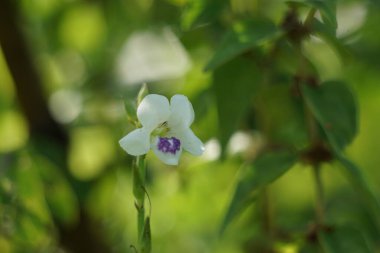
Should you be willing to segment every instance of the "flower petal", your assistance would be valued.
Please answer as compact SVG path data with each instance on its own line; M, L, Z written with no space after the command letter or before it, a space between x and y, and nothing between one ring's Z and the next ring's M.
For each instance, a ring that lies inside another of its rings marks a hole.
M170 102L170 106L171 114L169 120L169 125L172 126L182 125L184 127L189 127L192 123L194 119L194 112L192 104L186 96L177 94L172 97Z
M174 154L169 152L164 152L158 149L159 137L157 137L152 141L151 146L151 148L159 159L164 163L168 165L178 165L179 159L182 153L182 147L175 153Z
M189 152L190 153L196 156L199 156L203 154L204 150L205 150L204 145L200 139L196 136L190 128L184 128L176 132L173 132L173 135L180 139L182 148Z
M146 95L139 105L137 111L137 116L142 125L146 128L152 130L157 127L161 123L167 121L170 115L170 111L169 102L167 98L161 95L154 94Z
M120 140L119 143L122 148L129 154L135 156L137 156L145 154L149 151L150 147L150 131L144 128L140 128L131 132Z

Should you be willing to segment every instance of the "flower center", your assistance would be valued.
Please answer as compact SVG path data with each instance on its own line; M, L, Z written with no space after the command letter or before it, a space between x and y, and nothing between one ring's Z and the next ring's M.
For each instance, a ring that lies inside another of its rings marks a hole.
M166 121L162 123L156 127L152 133L153 136L165 136L169 131L170 130L168 126L168 124Z
M176 154L176 152L180 150L181 143L180 140L174 137L168 138L163 137L159 137L159 139L157 145L158 150L162 151L163 153L167 153Z

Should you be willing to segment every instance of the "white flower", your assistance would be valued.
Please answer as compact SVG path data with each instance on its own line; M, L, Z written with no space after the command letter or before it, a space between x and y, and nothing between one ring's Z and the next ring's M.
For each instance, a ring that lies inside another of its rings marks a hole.
M182 95L175 95L171 98L170 105L168 99L163 96L155 94L149 94L142 100L137 109L137 115L142 127L131 132L119 141L120 146L130 155L138 156L146 154L151 148L159 159L169 165L177 165L183 149L194 155L198 156L202 154L204 150L203 143L195 135L190 128L194 118L194 111L192 105L186 96Z

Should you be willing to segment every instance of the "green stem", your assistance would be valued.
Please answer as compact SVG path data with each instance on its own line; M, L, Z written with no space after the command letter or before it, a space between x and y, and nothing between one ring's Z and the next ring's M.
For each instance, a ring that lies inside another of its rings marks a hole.
M312 145L313 145L319 142L318 130L317 126L318 127L315 121L315 119L309 107L305 104L305 117L308 130L309 139Z
M135 199L135 205L137 212L137 224L138 240L139 248L141 253L151 253L151 249L147 250L145 245L151 245L150 230L150 225L149 218L150 217L146 218L145 209L145 198L146 190L145 186L146 176L146 165L144 156L137 156L133 166L133 192ZM149 236L143 236L147 234L147 231L149 231Z
M272 245L274 235L273 216L273 207L271 201L270 195L270 191L269 187L265 187L262 192L262 208L263 214L262 216L263 220L262 227L263 225L263 230L267 238L269 246L271 247Z
M138 238L139 244L141 244L143 232L145 221L145 210L144 206L140 207L137 207L136 205L137 213L137 222Z
M316 223L318 227L323 226L324 222L324 202L323 185L321 175L321 168L319 162L312 164L313 176L314 177L316 197L315 203ZM305 103L305 118L306 118L309 135L310 142L312 147L316 145L320 141L319 138L317 124L315 119L310 110Z
M309 64L303 52L302 43L303 45L303 40L300 41L294 44L294 45L298 54L299 62L298 64L297 75L298 76L302 79L304 79L305 78L307 73L306 72L308 64ZM312 24L313 19L317 10L318 9L312 8L309 12L303 24L306 29L309 29Z
M309 27L311 25L311 21L312 22L314 17L317 10L316 8L312 8L312 10L311 8L304 22L305 27Z
M315 182L316 200L315 209L316 207L316 222L318 227L323 226L324 222L324 202L323 185L321 175L321 167L317 165L314 165L313 168Z
M135 199L135 205L137 212L137 219L138 237L139 243L140 241L143 229L145 216L145 209L144 205L145 195L144 189L145 181L145 170L144 166L141 166L141 161L144 158L138 157L137 156L133 166L133 192Z
M323 226L324 222L324 202L323 185L321 175L321 168L319 162L312 164L313 176L314 177L316 197L315 203L316 223L318 227ZM306 118L309 135L310 142L312 147L316 145L320 141L319 138L317 124L315 119L307 105L305 103L305 118Z
M315 204L316 219L316 223L318 227L323 226L324 222L324 202L323 185L321 175L321 167L318 161L312 164L313 176L314 177L316 197ZM306 118L309 135L310 142L312 147L318 144L319 140L318 130L316 121L309 108L305 104L305 118Z
M319 163L313 163L312 167L315 184L316 198L315 203L316 223L318 227L323 226L324 222L324 202L323 185L321 175L321 168ZM304 100L305 110L305 117L309 135L311 146L314 146L321 140L319 139L317 123L313 115ZM305 68L307 61L302 51L302 43L300 43L297 48L298 48L299 58L299 66L297 71L297 75L302 79L306 77ZM316 8L311 8L304 22L304 26L307 28L311 26L314 17L317 10ZM300 85L305 85L304 83Z

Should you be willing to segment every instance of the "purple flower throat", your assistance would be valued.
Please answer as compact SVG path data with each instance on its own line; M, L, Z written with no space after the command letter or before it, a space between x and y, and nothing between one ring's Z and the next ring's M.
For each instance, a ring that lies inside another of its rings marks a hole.
M159 139L157 145L158 150L162 151L163 153L167 153L176 154L176 152L180 150L181 143L180 140L174 137L168 138L163 137L159 137Z

